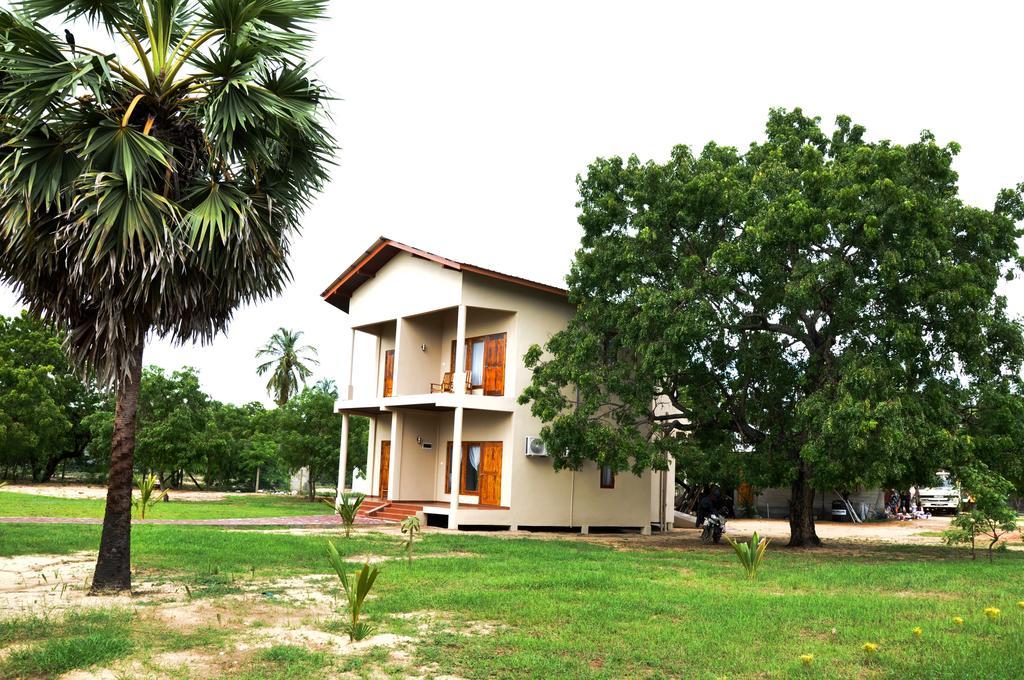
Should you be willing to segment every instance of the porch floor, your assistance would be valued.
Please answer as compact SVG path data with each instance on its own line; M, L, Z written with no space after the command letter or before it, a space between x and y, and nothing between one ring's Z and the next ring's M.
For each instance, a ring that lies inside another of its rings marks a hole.
M450 509L450 503L446 501L437 501L396 499L389 501L383 498L375 496L365 496L364 503L380 504L389 503L400 505L415 505L422 506L425 512L430 512L440 510L446 511ZM509 510L510 506L498 506L484 505L469 503L459 503L459 509L483 510Z

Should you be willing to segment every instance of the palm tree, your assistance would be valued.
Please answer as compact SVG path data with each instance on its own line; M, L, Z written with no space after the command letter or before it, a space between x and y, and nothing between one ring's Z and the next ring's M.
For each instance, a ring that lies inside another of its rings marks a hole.
M68 350L77 364L115 387L117 402L105 514L93 591L130 589L130 518L136 411L145 340L151 335L183 342L206 342L224 330L238 305L265 300L281 291L290 277L286 256L304 210L326 181L334 145L324 126L325 89L311 77L304 56L312 38L311 23L323 17L327 0L19 0L12 9L0 9L0 269L0 281L12 285L31 312L69 331ZM104 30L97 45L82 44L70 31L82 19ZM68 33L57 36L42 21L60 24Z
M265 346L256 353L256 358L269 357L269 360L257 366L258 376L271 372L266 390L280 407L298 392L300 382L304 387L312 372L307 364L318 365L318 361L312 356L318 352L310 345L298 346L303 332L279 328L271 337Z

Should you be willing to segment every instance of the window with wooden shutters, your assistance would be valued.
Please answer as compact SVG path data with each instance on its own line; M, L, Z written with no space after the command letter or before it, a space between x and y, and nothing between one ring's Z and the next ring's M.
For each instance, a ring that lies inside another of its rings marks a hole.
M445 472L445 478L444 489L446 494L451 494L451 474L452 464L453 442L449 441L447 445Z
M503 333L489 336L485 339L483 389L485 395L496 396L503 396L505 379L505 361L506 335Z
M503 396L505 379L506 339L506 333L470 338L466 342L466 363L465 368L469 378L468 385L470 389L482 389L485 395L494 396Z
M458 476L460 484L460 495L474 495L480 497L480 503L484 505L500 505L502 462L502 442L464 442L462 448L462 464ZM451 494L452 455L453 443L448 441L445 471L445 494Z
M385 353L385 363L383 385L383 397L388 397L392 396L393 390L394 364L395 354L395 350L387 350Z

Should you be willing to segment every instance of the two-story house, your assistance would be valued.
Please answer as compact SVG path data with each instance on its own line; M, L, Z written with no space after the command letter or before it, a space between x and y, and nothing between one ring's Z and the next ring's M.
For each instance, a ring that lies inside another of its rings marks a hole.
M521 357L532 344L542 344L566 325L574 311L565 290L449 259L381 237L322 293L327 302L348 314L352 336L345 380L337 407L343 418L339 472L346 470L348 420L355 413L370 419L366 474L372 496L364 502L370 515L390 519L422 511L430 525L454 527L562 527L588 530L592 527L633 527L649 533L652 524L670 525L673 517L674 471L614 474L590 462L578 471L556 470L538 438L542 424L516 399L532 378ZM361 373L375 376L372 385L351 385L356 361L374 367ZM357 341L358 334L368 334L373 341Z

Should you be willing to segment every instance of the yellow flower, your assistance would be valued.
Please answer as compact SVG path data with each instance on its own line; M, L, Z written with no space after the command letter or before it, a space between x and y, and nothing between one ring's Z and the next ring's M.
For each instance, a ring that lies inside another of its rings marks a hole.
M988 607L984 609L984 614L988 617L993 620L997 619L1001 613L1001 609L994 607Z
M879 646L875 643L867 642L863 644L862 649L869 654L873 654L873 653L877 652Z
M1020 600L1022 601L1018 601L1017 604L1019 608L1024 609L1024 600Z
M804 654L800 656L801 662L805 665L809 665L813 662L814 658L813 654Z
M918 638L922 637L923 631L921 627L915 627L912 631L913 635Z
M954 624L957 626L962 626L964 623L964 619L961 617L957 616L952 619Z

